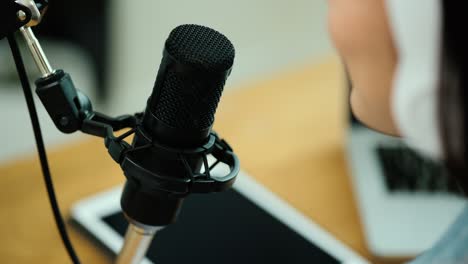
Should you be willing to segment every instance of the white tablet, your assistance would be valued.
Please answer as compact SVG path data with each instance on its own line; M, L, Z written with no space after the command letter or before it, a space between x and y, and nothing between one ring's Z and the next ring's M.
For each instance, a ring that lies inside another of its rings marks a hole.
M261 185L245 173L241 172L232 190L214 194L192 195L185 200L177 222L158 232L143 263L148 264L200 263L209 264L259 263L278 264L314 263L327 264L364 264L368 262L291 206ZM72 219L94 239L115 255L121 248L127 223L120 209L120 196L122 187L117 187L111 190L83 200L76 204L72 210Z

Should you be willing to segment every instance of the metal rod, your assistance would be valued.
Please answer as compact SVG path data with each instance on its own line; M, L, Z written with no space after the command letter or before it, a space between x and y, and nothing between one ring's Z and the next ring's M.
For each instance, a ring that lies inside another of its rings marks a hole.
M156 232L163 227L159 227L147 226L130 223L126 232L124 244L116 260L115 264L140 264L145 256L148 249Z
M20 30L26 41L28 45L30 51L39 70L43 78L51 75L55 72L54 71L49 62L39 42L35 36L31 28L29 27L21 27Z

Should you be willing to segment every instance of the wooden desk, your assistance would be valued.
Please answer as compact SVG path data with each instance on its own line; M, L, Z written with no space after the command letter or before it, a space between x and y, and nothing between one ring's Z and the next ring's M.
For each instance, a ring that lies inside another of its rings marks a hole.
M344 135L347 119L346 100L339 61L335 58L329 58L318 64L312 64L286 72L280 73L268 80L252 83L225 93L217 114L216 130L233 145L241 159L243 169L348 245L365 257L371 259L364 240L346 166L344 150ZM0 166L0 263L70 263L55 228L36 156ZM123 182L124 178L119 167L108 156L101 139L90 139L83 142L50 151L50 163L62 211L68 219L71 205L82 198L107 189ZM83 263L110 263L110 259L84 236L73 228L69 228L72 239Z

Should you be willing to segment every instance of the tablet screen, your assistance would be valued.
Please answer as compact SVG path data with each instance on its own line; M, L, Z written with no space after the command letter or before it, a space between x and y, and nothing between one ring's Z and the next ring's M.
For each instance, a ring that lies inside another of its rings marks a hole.
M177 222L158 232L146 256L155 264L191 263L218 264L260 263L277 264L313 263L328 264L335 264L340 262L315 245L310 242L236 191L232 190L226 192L207 195L191 195L185 201ZM124 235L127 226L127 222L122 213L116 213L102 219L120 234Z

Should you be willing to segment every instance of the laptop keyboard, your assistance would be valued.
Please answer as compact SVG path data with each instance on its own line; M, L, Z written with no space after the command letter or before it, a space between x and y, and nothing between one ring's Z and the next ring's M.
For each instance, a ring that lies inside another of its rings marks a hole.
M457 183L449 176L446 169L442 165L431 160L423 157L414 151L403 145L387 146L383 145L376 148L382 169L383 168L385 179L387 189L391 192L415 192L438 193L449 193L459 195L460 193Z

